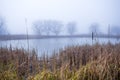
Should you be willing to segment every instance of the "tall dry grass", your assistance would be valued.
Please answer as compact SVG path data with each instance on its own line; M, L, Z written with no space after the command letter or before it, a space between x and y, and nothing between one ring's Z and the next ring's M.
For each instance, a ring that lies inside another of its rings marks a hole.
M54 52L49 58L47 55L44 55L40 58L37 57L35 50L33 50L29 52L23 49L12 49L11 47L9 48L0 48L0 79L3 80L21 80L25 79L32 80L120 80L120 44L110 44L112 43L104 44L99 44L97 43L93 45L87 45L66 47L65 49L59 49L61 50L57 53Z

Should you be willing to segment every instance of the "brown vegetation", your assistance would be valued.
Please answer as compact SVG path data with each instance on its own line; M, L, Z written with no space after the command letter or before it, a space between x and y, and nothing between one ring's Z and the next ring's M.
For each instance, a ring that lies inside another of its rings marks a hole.
M21 80L25 79L32 80L120 80L120 44L114 44L114 45L110 43L101 45L97 43L91 46L89 45L76 46L66 47L64 50L62 49L57 53L54 52L52 56L50 57L49 57L46 55L45 55L40 58L37 57L35 50L29 51L29 52L23 49L12 49L11 47L9 48L0 48L0 79L3 80Z

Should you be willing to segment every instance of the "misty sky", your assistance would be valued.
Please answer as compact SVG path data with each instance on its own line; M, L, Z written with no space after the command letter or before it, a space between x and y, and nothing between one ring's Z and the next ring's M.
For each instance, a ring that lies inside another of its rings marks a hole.
M32 29L31 28L32 22L36 21L37 20L44 20L48 19L64 21L62 22L65 24L70 21L76 21L78 24L78 32L80 33L84 33L88 32L89 25L95 22L99 23L101 28L103 32L107 32L108 24L115 25L120 25L120 0L0 0L0 15L4 17L8 28L12 34L22 34L26 33L25 20L26 17L28 21L29 33L32 33Z

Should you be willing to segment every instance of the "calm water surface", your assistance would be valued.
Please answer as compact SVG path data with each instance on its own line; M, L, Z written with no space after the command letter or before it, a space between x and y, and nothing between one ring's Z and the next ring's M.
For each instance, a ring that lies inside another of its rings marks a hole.
M90 44L90 45L92 44L92 39L88 38L90 39L84 38L64 38L66 39L60 38L62 39L37 39L29 40L29 48L30 50L35 49L37 52L39 56L40 56L45 53L49 55L51 55L54 51L57 52L60 50L58 49L64 49L64 47L75 45L73 46L78 45ZM11 40L9 41L0 41L0 46L5 47L9 47L11 44L12 48L17 48L15 47L20 48L28 49L28 47L27 40ZM97 40L93 40L93 43L100 42L98 43L104 44L108 42L108 39L95 39ZM118 43L119 41L115 39L109 40L113 43Z

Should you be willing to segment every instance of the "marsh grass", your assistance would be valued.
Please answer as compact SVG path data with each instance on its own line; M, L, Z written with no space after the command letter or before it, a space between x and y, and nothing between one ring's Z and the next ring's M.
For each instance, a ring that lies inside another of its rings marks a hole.
M60 49L59 53L54 52L52 56L48 57L48 56L44 54L41 58L38 57L35 51L36 50L29 51L29 52L23 49L12 49L11 47L7 48L0 48L0 79L3 80L25 80L23 79L32 80L120 80L120 44L114 44L114 45L110 43L106 44L101 44L97 43L93 45L87 45L66 47L63 51L63 49Z

